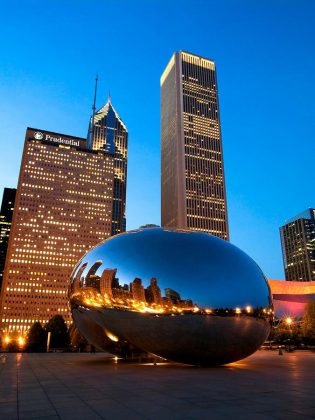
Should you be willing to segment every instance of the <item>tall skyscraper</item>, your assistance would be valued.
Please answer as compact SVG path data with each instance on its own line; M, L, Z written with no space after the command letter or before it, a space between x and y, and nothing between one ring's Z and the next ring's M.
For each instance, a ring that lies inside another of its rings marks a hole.
M0 215L0 291L2 283L6 257L10 233L13 214L14 206L15 201L16 189L12 188L4 188L3 196Z
M315 281L315 209L310 208L287 221L285 225L280 228L280 233L285 273L286 281Z
M24 333L35 321L46 323L54 314L61 314L69 324L71 318L68 308L67 291L70 275L77 261L92 247L111 235L111 225L113 182L113 156L103 151L91 151L86 149L86 139L29 128L27 128L16 198L2 291L1 310L1 324L3 331Z
M91 117L88 132L88 148L94 150L102 150L114 155L114 185L111 234L114 235L126 231L126 193L127 171L127 158L128 136L127 128L112 105L109 97L105 106L100 109Z
M207 232L227 240L229 239L224 172L217 85L215 63L211 60L181 51L174 54L164 71L161 78L161 124L162 176L161 184L162 200L162 226L189 229Z

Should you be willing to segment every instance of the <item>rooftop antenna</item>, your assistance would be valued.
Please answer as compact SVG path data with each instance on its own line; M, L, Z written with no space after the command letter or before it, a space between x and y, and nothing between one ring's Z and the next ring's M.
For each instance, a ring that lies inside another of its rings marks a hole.
M98 74L97 73L95 80L94 100L93 102L92 109L92 116L91 133L91 147L93 147L94 139L95 123L94 119L95 120L96 102L97 90L98 78Z
M111 97L110 90L109 88L108 95L108 103L111 103Z

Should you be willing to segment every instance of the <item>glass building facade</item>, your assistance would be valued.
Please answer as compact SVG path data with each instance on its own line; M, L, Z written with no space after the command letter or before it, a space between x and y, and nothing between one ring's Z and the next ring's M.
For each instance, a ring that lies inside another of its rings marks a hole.
M68 280L75 264L88 250L111 235L112 194L113 190L113 156L105 152L86 150L86 139L79 138L29 128L26 132L26 136L16 197L2 290L1 313L1 325L4 333L24 333L36 320L44 324L54 315L61 314L68 324L72 321L68 306L67 293Z
M174 54L161 77L161 121L162 177L161 183L162 197L162 226L166 227L185 228L209 233L227 240L229 239L224 172L217 85L215 63L202 57L181 51Z
M6 257L10 233L13 214L14 206L15 201L16 189L12 188L4 188L3 196L0 215L0 291L2 283Z
M112 227L111 234L114 235L126 231L126 193L127 171L127 158L128 136L127 128L112 105L109 98L107 104L94 114L94 122L91 116L88 134L88 148L92 150L102 150L114 156L114 181L113 198L112 221Z
M280 232L285 274L286 281L315 281L315 209L310 208L287 221L285 225L280 228Z

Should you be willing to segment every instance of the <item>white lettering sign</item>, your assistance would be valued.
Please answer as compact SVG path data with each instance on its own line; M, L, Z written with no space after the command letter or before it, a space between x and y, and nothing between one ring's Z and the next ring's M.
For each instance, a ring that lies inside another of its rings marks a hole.
M74 146L79 146L80 144L78 140L70 139L65 139L61 137L54 137L48 134L45 135L45 140L48 141L65 144L67 145Z

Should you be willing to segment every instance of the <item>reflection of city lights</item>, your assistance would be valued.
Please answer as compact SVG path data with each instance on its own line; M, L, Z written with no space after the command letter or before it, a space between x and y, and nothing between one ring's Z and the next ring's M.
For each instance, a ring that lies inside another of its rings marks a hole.
M111 341L118 342L119 340L120 339L109 331L107 329L105 332L107 336Z
M287 317L285 321L288 325L291 325L293 321L291 317Z
M196 303L189 299L182 300L179 293L173 290L173 298L167 296L163 297L158 286L156 278L151 279L151 287L145 288L141 284L141 279L137 278L130 284L130 288L126 284L123 288L118 284L118 279L115 278L115 287L111 282L105 292L102 288L98 291L91 287L81 291L74 296L82 299L83 306L84 304L89 311L92 307L99 308L113 308L121 310L130 310L134 312L156 316L163 315L171 316L189 314L215 315L228 314L241 315L246 313L251 316L255 314L257 310L250 305L228 309L226 308L206 308L198 307ZM264 314L269 316L273 313L273 309L264 307L260 309L260 315ZM118 338L112 334L109 338L118 342ZM151 295L146 292L151 288ZM155 295L152 291L154 285Z
M181 315L194 313L195 314L217 315L223 313L231 314L233 312L237 315L247 314L254 315L256 310L252 306L248 305L243 307L237 307L233 309L220 309L200 308L190 300L179 300L175 302L170 300L163 301L164 297L148 302L145 297L133 298L131 292L124 290L124 294L126 291L126 296L121 297L119 294L116 298L105 293L100 293L92 289L88 289L80 293L83 303L86 307L87 310L92 307L100 308L105 307L109 307L124 310L129 310L144 314L150 314L155 316L164 315ZM270 308L262 308L260 313L269 316L275 312ZM290 324L290 321L284 320L283 322ZM112 288L112 291L119 290L121 289ZM118 337L113 336L117 339L112 341L118 341Z
M18 337L18 342L19 346L24 346L25 343L25 339L21 336Z
M5 344L9 344L11 340L9 336L5 336L4 340Z
M170 289L173 294L172 297L167 296L163 297L156 278L152 278L149 287L145 288L142 284L141 279L137 278L129 285L120 286L117 278L114 277L117 270L114 269L110 270L108 268L106 276L107 286L103 283L100 292L91 286L86 288L78 293L77 291L72 294L72 298L82 299L82 303L87 309L90 307L110 307L120 309L126 309L142 313L159 314L176 314L189 313L193 312L197 313L202 310L194 305L190 299L182 300L178 292ZM149 295L149 301L147 298L146 293Z

